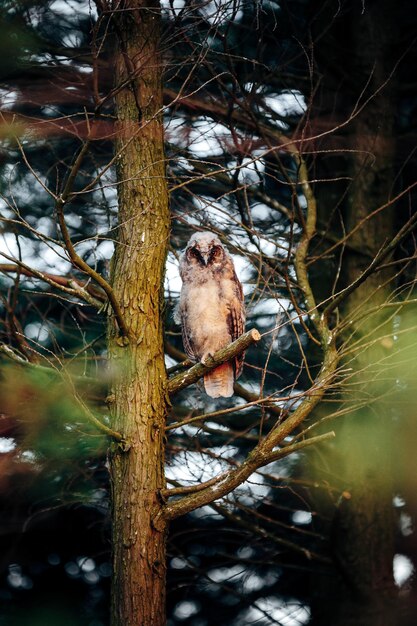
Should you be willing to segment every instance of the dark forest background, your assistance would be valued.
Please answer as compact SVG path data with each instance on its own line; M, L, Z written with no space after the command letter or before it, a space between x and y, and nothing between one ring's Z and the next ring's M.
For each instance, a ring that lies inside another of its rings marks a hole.
M347 288L349 297L334 306L330 318L339 335L340 367L323 401L300 430L311 427L314 434L336 431L336 438L266 466L231 495L175 521L170 530L168 569L168 624L190 626L272 624L316 626L414 624L416 611L416 436L415 213L417 114L417 15L413 2L307 0L194 2L163 2L163 51L167 173L170 190L172 222L171 245L167 263L165 321L167 368L183 360L181 336L172 315L179 294L178 255L196 228L217 232L232 254L244 286L249 327L259 328L264 340L247 351L245 370L235 397L237 407L261 397L273 400L167 430L167 473L172 485L206 479L225 466L241 461L274 414L284 419L295 409L319 369L322 357L294 269L294 255L303 233L309 201L299 181L300 165L285 141L290 136L302 156L317 205L317 224L307 264L314 295L323 308ZM82 278L65 254L50 191L60 193L93 118L98 130L74 182L75 191L65 217L81 259L108 277L117 223L117 188L114 161L113 51L116 23L105 14L106 2L4 0L0 18L0 315L0 624L6 626L107 626L111 564L107 439L89 422L72 394L75 380L84 401L107 423L106 399L111 376L106 364L106 311L94 308L104 297L90 281L84 302L44 281L48 276L72 290L71 277ZM176 395L167 424L228 408L231 403L210 401L195 385ZM368 282L354 284L370 268Z

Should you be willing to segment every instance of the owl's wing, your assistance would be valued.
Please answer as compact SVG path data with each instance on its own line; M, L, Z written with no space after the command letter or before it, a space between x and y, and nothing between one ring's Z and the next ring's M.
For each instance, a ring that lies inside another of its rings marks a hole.
M187 315L186 311L182 311L181 316L181 320L182 336L184 347L188 357L193 361L197 361L192 344L191 337L188 326Z
M235 297L231 300L227 319L228 329L233 341L243 334L245 326L245 311L243 293L241 284L234 272ZM242 371L245 354L243 353L235 358L235 377L238 378Z

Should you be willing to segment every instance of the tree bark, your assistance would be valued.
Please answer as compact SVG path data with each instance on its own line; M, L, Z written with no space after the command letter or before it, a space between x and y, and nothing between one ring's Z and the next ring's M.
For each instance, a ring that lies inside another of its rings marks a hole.
M164 486L164 432L167 398L161 313L163 293L163 277L169 238L170 223L163 144L160 42L160 11L158 2L142 0L125 0L113 16L117 41L116 66L116 86L120 87L116 96L117 130L116 146L119 213L118 238L112 265L112 284L129 333L128 341L120 335L114 322L110 324L109 345L113 382L112 401L113 427L125 436L126 446L115 445L111 453L113 570L111 626L160 626L165 623L166 525L152 526L152 519L160 507L159 492Z
M393 506L392 447L392 417L384 401L377 401L390 387L385 374L381 376L392 329L384 319L383 303L387 301L393 290L394 271L393 267L372 273L347 299L339 308L343 320L349 322L344 340L362 347L347 356L345 363L351 372L344 396L344 402L362 401L366 406L347 415L338 429L331 472L342 494L335 508L321 502L319 506L329 522L327 529L329 548L335 564L335 572L314 582L313 625L318 626L391 626L397 622L394 607L396 595L393 573L395 527ZM352 119L350 137L353 154L345 160L344 167L351 180L342 207L342 218L345 231L354 233L349 239L341 260L341 276L336 289L344 289L360 276L380 250L396 233L395 207L387 205L392 194L395 155L394 132L395 108L395 83L390 73L394 65L392 53L392 34L395 30L395 8L391 0L366 3L362 15L359 10L350 10L351 29L349 35L350 48L348 52L350 89L338 94L340 109L350 103L351 111L361 97L360 104L368 100L363 109ZM329 223L336 212L329 193L327 198L318 192L322 223Z

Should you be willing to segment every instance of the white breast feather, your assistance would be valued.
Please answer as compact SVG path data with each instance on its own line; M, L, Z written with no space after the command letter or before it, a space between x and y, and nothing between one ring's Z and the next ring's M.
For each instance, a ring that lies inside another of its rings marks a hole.
M228 308L226 303L233 296L233 289L231 284L229 289L222 289L222 297L220 298L219 282L210 280L202 285L185 285L182 296L183 303L182 308L184 312L188 334L196 352L195 356L200 360L215 352L232 341L227 325ZM229 292L229 298L225 297L225 291Z

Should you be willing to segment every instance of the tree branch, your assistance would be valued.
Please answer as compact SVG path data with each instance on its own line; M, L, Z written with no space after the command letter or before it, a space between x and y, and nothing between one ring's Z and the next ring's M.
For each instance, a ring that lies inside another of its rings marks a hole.
M219 365L239 355L251 345L261 339L260 333L255 329L251 329L232 343L217 352L204 363L206 364L198 363L185 372L177 375L168 382L168 394L173 395L183 389L196 382L208 372L214 369Z
M292 453L323 442L334 438L336 435L334 431L331 431L326 433L305 439L302 441L287 445L275 451L272 451L267 459L267 464L285 457Z
M125 324L120 306L116 299L111 285L97 272L86 263L76 252L70 237L66 224L63 211L63 207L65 203L65 199L61 196L56 203L56 209L59 223L65 246L70 258L74 265L93 279L103 290L107 296L114 313L120 331L124 338L128 339L128 330Z
M316 442L299 442L280 450L274 449L296 429L313 410L322 399L333 377L337 366L338 356L335 343L336 335L329 330L326 315L318 315L315 299L309 281L306 262L310 242L315 233L317 214L316 201L308 180L308 172L304 161L293 145L289 149L298 166L299 174L299 181L307 202L307 216L303 224L303 234L296 253L295 266L298 280L304 294L307 306L319 337L323 352L323 361L319 374L302 401L284 422L278 419L275 425L270 431L254 448L239 467L231 469L200 485L197 492L187 494L175 501L167 504L159 510L154 519L155 527L177 517L225 496L249 478L251 474L261 467L296 450ZM199 363L186 373L175 377L169 384L171 393L187 386L205 374L205 367ZM229 353L237 342L222 351L224 357L220 362L227 360L237 353ZM323 435L325 439L332 437L333 433ZM319 442L324 438L319 435ZM216 353L216 359L220 353ZM229 350L228 355L224 355Z
M28 266L20 261L14 260L14 262L6 264L0 264L0 272L9 273L17 273L32 278L36 278L45 282L51 286L72 295L78 296L89 304L99 309L102 308L105 295L100 291L90 284L82 282L75 278L70 276L67 277L36 270ZM8 255L1 253L3 257L13 261L13 258Z
M334 343L334 336L328 345L324 355L323 365L317 378L310 390L306 392L306 396L287 420L281 423L277 422L276 426L257 445L248 455L243 463L237 468L224 472L215 478L203 483L204 488L199 488L199 493L193 493L166 505L159 513L159 517L163 517L170 520L216 500L228 494L245 481L254 471L266 465L280 456L285 456L295 449L296 444L284 451L273 451L311 412L324 396L337 365L337 353ZM158 526L158 515L153 522ZM326 434L325 439L334 435ZM298 442L305 445L309 445L305 442Z
M290 397L280 397L275 394L272 394L263 398L256 396L255 400L252 401L243 405L234 406L229 408L194 416L181 421L175 422L166 426L166 431L173 430L189 424L201 421L210 420L217 417L244 410L250 407L268 404L277 401L284 402L290 400Z
M336 308L354 291L373 273L379 268L381 264L397 247L407 235L417 227L417 214L414 214L398 232L396 236L384 247L381 248L368 266L360 275L360 276L343 290L338 293L332 301L328 304L323 313L323 315L327 316Z
M181 367L188 367L191 363L184 352L176 348L171 343L167 342L165 344L165 350L169 356L180 362L175 368L175 371ZM262 400L262 396L249 390L239 383L235 381L234 386L234 395L241 397L248 402L252 402L256 403L257 401ZM288 410L282 407L271 404L268 404L267 408L268 412L272 413L281 419L284 419L288 413Z

